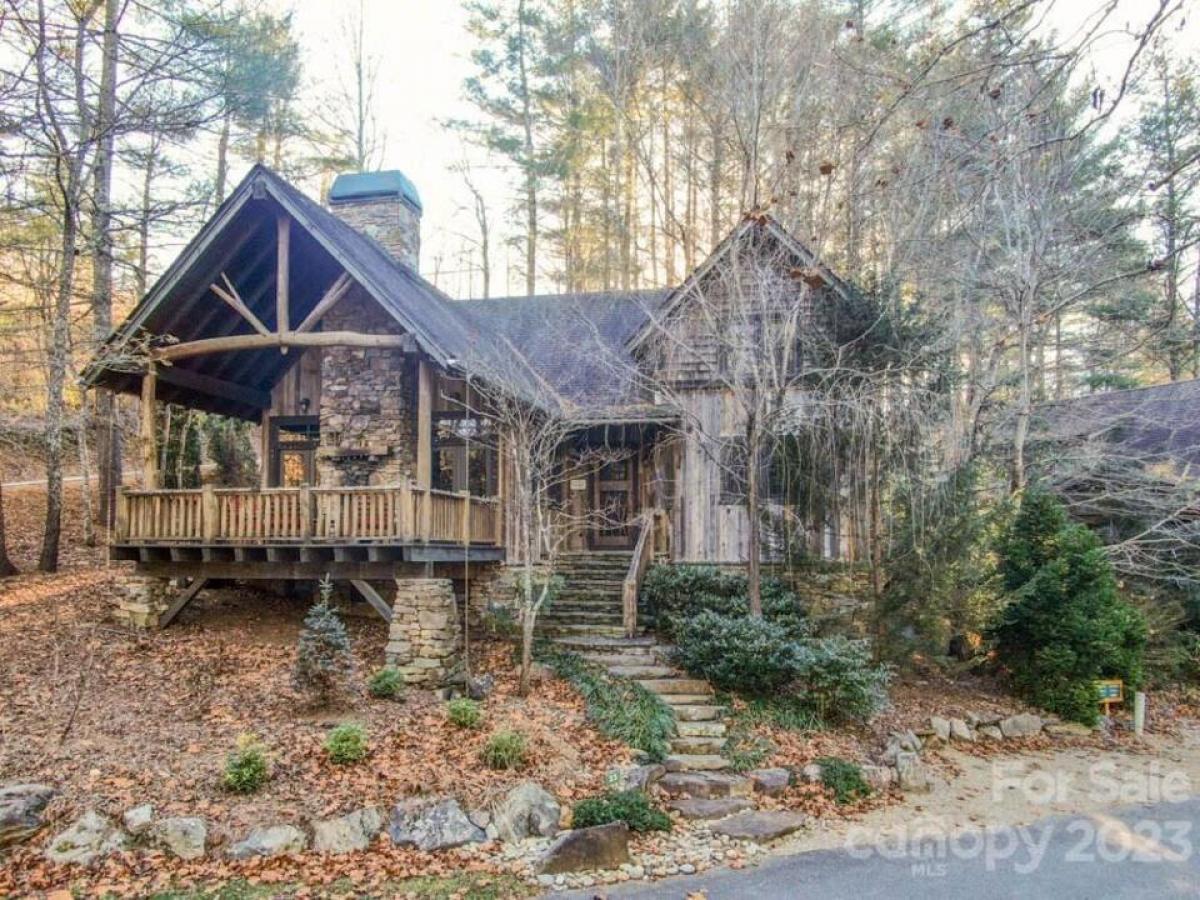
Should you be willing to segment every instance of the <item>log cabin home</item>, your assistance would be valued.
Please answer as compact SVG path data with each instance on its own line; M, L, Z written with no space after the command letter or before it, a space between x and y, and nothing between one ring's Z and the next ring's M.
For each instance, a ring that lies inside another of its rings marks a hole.
M119 601L119 615L136 626L167 625L205 585L231 580L313 581L324 576L350 584L391 624L390 657L412 682L434 682L446 674L457 649L462 596L470 589L472 605L502 594L508 563L505 467L496 446L476 437L487 427L471 411L471 379L486 379L500 361L530 389L530 403L547 398L574 421L573 448L604 447L621 451L564 481L561 504L575 513L605 512L595 525L574 528L558 566L568 587L545 617L547 627L615 635L635 633L637 584L651 559L740 565L746 558L746 511L730 487L727 467L694 436L696 421L709 433L738 433L727 403L705 378L703 349L685 364L663 336L688 327L689 299L745 243L769 244L776 259L819 275L805 289L813 300L849 289L766 215L746 218L681 285L666 290L460 300L449 298L417 273L422 204L413 185L398 171L338 176L323 206L262 165L254 167L120 326L84 374L89 386L141 396L142 484L120 492L112 544L114 557L137 564ZM159 469L155 410L165 403L255 422L261 435L259 484L166 489ZM850 545L833 520L813 526L812 545L823 556L842 556ZM674 367L670 404L638 374L664 365Z

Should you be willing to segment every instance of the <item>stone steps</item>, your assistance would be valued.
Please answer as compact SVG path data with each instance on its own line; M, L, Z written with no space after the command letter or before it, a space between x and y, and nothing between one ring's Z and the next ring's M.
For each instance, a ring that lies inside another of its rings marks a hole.
M628 638L623 636L615 637L604 635L579 634L557 638L553 641L568 651L583 654L591 652L653 652L656 643L653 637L640 637Z
M706 705L710 704L713 699L713 694L659 694L660 699L672 706L687 706Z
M614 665L608 667L609 673L616 676L640 680L651 679L667 678L673 674L674 670L660 664L651 663L642 665Z
M668 756L662 761L668 772L684 772L719 771L727 769L729 764L725 758L717 754L681 754L675 753Z
M684 754L721 754L725 743L725 736L682 736L671 739L670 746L675 753Z
M724 714L724 707L709 705L682 705L674 707L674 711L677 721L694 722L709 722L721 720Z
M727 730L724 722L704 721L678 721L676 725L676 733L682 738L700 737L707 738L719 738L724 739Z
M540 630L542 634L552 637L601 637L620 638L624 633L624 628L620 625L569 623L561 623L547 622Z
M640 681L641 686L661 695L669 694L712 695L712 690L708 683L702 679L694 679L682 678L664 678Z

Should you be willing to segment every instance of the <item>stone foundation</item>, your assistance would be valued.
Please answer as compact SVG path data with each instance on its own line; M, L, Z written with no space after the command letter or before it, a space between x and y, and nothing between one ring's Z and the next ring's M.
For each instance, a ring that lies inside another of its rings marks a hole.
M168 579L136 575L129 575L121 582L114 586L116 607L113 613L114 619L120 623L143 629L157 627L160 618L170 605L171 597L171 589Z
M396 593L386 653L388 663L398 667L406 683L431 687L441 684L457 665L461 646L461 633L453 583L448 579L396 579Z

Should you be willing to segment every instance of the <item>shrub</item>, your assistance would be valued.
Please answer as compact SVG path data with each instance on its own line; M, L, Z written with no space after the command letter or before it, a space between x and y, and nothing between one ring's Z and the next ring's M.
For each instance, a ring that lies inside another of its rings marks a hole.
M1018 514L999 542L1001 575L1012 598L993 630L998 660L1010 671L1016 691L1031 703L1072 720L1091 725L1097 719L1098 709L1094 680L1107 677L1124 679L1128 691L1141 685L1143 658L1147 637L1145 623L1136 610L1118 597L1115 576L1098 538L1084 526L1069 523L1063 506L1046 493L1028 492L1023 499Z
M856 763L836 757L825 757L815 761L821 768L821 783L833 793L836 802L843 805L870 795L871 789L864 777L861 767Z
M680 566L661 565L651 568L644 581L642 595L655 619L656 631L674 641L683 627L698 615L706 611L729 617L747 616L749 612L748 579L742 574L726 574L711 566L686 565ZM807 628L799 599L777 578L763 578L760 585L764 618L785 627L799 637Z
M257 792L263 785L269 776L269 767L264 748L254 734L244 733L238 737L235 750L227 756L223 774L223 786L231 792L246 794Z
M354 724L343 724L334 728L327 737L324 747L333 763L343 765L358 762L365 758L368 753L368 745L365 731L361 726Z
M527 749L525 736L520 733L513 731L502 731L494 734L490 737L481 752L481 759L490 768L498 770L506 770L520 768L525 764Z
M395 666L385 666L374 673L368 683L368 690L372 696L382 699L403 699L404 683L400 672Z
M476 728L481 724L483 717L483 712L478 702L467 698L460 698L449 701L447 705L447 714L451 723L458 727L472 729Z
M346 688L353 669L353 660L348 633L339 615L331 604L333 585L327 577L320 582L320 598L307 613L301 630L293 678L293 686L319 704L327 703L332 697Z
M629 679L613 676L575 654L540 648L537 656L560 677L568 681L578 690L585 702L588 717L604 735L643 752L653 761L661 761L669 753L669 741L675 731L675 719L671 708L658 696Z
M738 720L731 727L721 753L729 762L730 769L736 772L743 772L759 768L775 749L771 742L752 733L746 725Z
M787 628L771 621L747 616L726 616L706 610L682 625L676 637L675 659L680 665L695 676L707 679L716 687L753 696L768 695L781 690L796 678L799 646Z
M803 642L799 648L796 674L802 702L824 722L867 721L887 703L887 688L891 673L889 667L873 663L867 642L835 636Z
M573 807L572 828L583 828L623 821L633 832L670 831L673 823L667 814L653 805L645 793L634 790L620 792L610 792L581 800Z

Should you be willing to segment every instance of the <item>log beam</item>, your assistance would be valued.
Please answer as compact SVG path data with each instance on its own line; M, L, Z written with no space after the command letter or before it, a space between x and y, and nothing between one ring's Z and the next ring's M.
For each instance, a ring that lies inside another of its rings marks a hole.
M140 438L142 458L143 489L152 490L159 488L159 480L157 462L156 421L156 402L157 374L152 363L142 378L141 393Z
M277 266L276 289L276 329L279 334L285 335L290 331L289 318L289 278L290 256L290 217L281 213L277 218ZM281 352L287 353L287 344L281 346Z
M351 579L351 583L358 592L379 614L385 621L391 623L393 616L393 611L369 582L361 579Z
M334 282L295 330L298 334L312 331L320 321L345 295L353 283L353 279L344 271Z
M158 369L158 380L188 390L207 394L247 406L259 409L269 407L271 402L270 393L251 387L238 384L173 366L164 366Z
M302 334L293 332L283 335L273 333L232 335L218 338L209 338L166 346L156 351L155 357L166 362L212 353L270 349L282 346L293 347L326 347L339 346L373 348L392 348L410 352L415 345L411 335L383 335L341 331L331 332L315 332Z
M224 287L215 283L210 286L212 291L252 326L259 335L271 335L272 333L244 302L234 286L225 273L221 273L221 277L224 282Z

